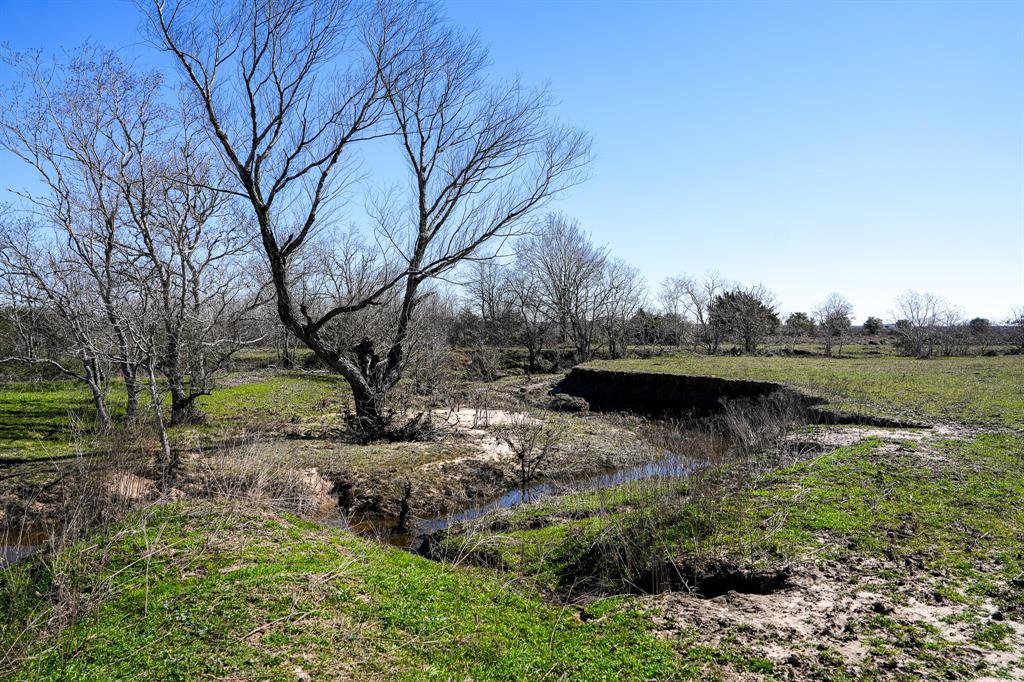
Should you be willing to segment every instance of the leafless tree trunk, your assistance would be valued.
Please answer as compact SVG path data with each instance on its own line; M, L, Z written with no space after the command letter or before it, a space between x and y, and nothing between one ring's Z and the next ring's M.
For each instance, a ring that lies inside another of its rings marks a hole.
M551 325L547 318L543 298L543 284L535 267L524 258L515 260L514 270L508 278L507 283L510 300L518 320L519 338L527 350L529 371L538 370L546 341L549 336Z
M480 254L486 245L521 232L524 221L556 193L577 181L590 156L585 135L550 124L546 115L550 105L547 95L526 90L516 83L494 88L482 79L485 52L472 40L445 26L432 9L409 3L358 4L288 0L278 3L236 2L212 11L199 2L152 0L150 13L157 40L175 59L236 181L235 193L249 202L276 291L278 313L284 325L352 387L357 415L368 433L389 428L385 399L402 375L407 341L423 283ZM395 138L411 176L413 195L404 205L382 192L371 205L380 257L366 261L375 266L356 289L318 298L302 285L295 263L316 232L329 244L332 217L350 178L345 164L358 142L385 136ZM356 312L393 301L395 313L381 356L369 336L351 348L332 342L332 328Z
M900 341L900 346L904 353L922 358L931 357L934 353L940 317L947 304L944 300L932 293L922 293L910 290L896 298L896 306L893 315L897 321L895 329Z
M113 423L107 404L107 349L101 323L97 318L88 286L68 268L60 268L58 252L44 254L32 244L31 225L17 231L10 225L0 224L0 283L7 306L10 338L4 339L5 354L0 357L0 362L18 362L50 367L62 375L84 383L88 388L95 408L97 425L102 432L108 430ZM77 368L70 362L72 358L77 361Z
M640 309L646 297L646 286L638 269L618 259L608 261L605 265L602 280L604 292L603 309L597 312L601 318L610 359L624 357L628 349L629 326L632 319Z
M522 241L517 248L527 266L539 274L542 290L541 297L548 312L548 317L573 344L577 363L592 359L601 312L607 295L602 286L602 279L608 259L606 250L593 245L578 223L560 214L550 214L542 230Z
M123 379L127 395L126 420L133 420L137 411L139 359L135 356L125 330L121 304L125 297L123 269L126 265L117 253L123 233L121 193L113 180L123 160L117 137L119 124L110 116L115 111L135 125L142 125L141 119L157 84L149 78L132 81L111 54L98 51L82 51L65 65L45 67L38 55L5 54L5 59L20 74L27 87L26 92L11 90L6 109L0 115L0 145L32 167L45 190L41 193L19 192L42 230L43 224L61 243L65 260L57 269L72 266L88 281L88 290L94 294L97 311L105 317L117 350L111 356Z
M194 399L208 391L209 378L239 346L238 328L246 313L261 301L257 286L246 282L240 260L254 238L236 217L224 215L227 195L218 190L219 179L211 174L211 151L204 143L205 133L185 107L176 108L165 101L162 79L154 73L137 73L110 52L83 47L67 63L45 68L37 55L8 55L28 86L27 95L18 92L2 120L1 144L35 169L46 191L20 193L36 225L37 250L44 253L59 249L60 259L44 269L38 258L19 257L23 272L32 275L38 289L48 292L51 305L62 297L60 279L69 267L78 273L76 297L88 291L114 345L104 352L120 370L127 393L126 419L134 420L138 407L138 374L146 357L127 329L137 297L157 293L148 309L162 324L157 368L167 379L172 398L172 424L195 418Z
M189 112L182 110L174 118L183 122L174 140L160 140L124 125L127 146L117 183L123 188L131 241L123 246L147 276L139 285L153 288L152 312L161 323L157 369L166 378L171 396L171 425L202 421L196 400L210 392L212 378L240 347L261 340L262 334L252 334L250 313L267 301L267 289L247 274L245 258L254 240L243 217L231 214L226 203L227 195L215 189L221 178L211 177L209 155L202 149L201 128L192 124Z
M1011 328L1011 340L1018 348L1024 350L1024 305L1012 307L1010 317L1006 322Z

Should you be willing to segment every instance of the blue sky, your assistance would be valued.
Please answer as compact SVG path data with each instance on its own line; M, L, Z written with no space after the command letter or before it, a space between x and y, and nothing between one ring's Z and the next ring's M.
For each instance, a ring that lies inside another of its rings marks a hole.
M592 131L597 156L590 180L559 202L557 208L579 218L596 240L642 269L652 286L668 275L714 269L733 279L767 284L788 311L807 309L834 290L852 299L858 321L869 315L888 317L894 296L908 288L936 291L971 314L1005 319L1011 306L1024 304L1024 2L969 3L732 3L448 2L451 20L476 31L490 48L496 77L522 76L527 83L551 83L561 119ZM89 38L138 55L135 11L130 3L0 0L0 39L17 48L74 46ZM21 171L7 159L0 160L0 186L18 184Z

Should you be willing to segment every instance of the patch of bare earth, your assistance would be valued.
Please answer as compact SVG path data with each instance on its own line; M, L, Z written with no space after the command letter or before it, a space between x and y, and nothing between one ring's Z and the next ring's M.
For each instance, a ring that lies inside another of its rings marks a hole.
M921 652L906 646L907 632L924 648L940 645L943 666L1024 679L1024 625L1012 624L1014 631L999 650L983 647L971 640L975 619L1001 618L996 607L988 603L979 607L951 603L939 596L936 579L925 573L907 573L905 567L872 560L854 562L830 562L794 567L785 588L772 594L727 593L710 599L677 591L645 598L653 610L652 619L662 636L694 636L701 644L735 646L748 655L765 657L775 665L777 673L788 679L818 679L823 665L834 670L837 666L856 678L870 673L888 678L915 673L921 680L929 677L915 654ZM894 584L877 577L884 573L906 575Z
M709 598L689 592L669 592L643 598L661 636L689 638L705 645L732 647L746 655L766 658L774 664L773 678L804 680L821 679L823 671L840 669L855 679L866 677L889 679L999 679L1024 680L1024 623L1013 622L990 601L956 604L942 596L943 576L912 563L857 557L840 561L811 559L790 567L784 587L767 595L732 591ZM882 449L909 451L926 463L939 454L926 443L930 437L948 437L949 430L909 430L851 427L818 428L811 437L827 448L854 444L870 437L889 441ZM974 639L980 629L997 622L1011 631L998 646L987 645ZM762 679L760 674L731 668L728 679ZM905 442L925 445L911 449L900 447Z

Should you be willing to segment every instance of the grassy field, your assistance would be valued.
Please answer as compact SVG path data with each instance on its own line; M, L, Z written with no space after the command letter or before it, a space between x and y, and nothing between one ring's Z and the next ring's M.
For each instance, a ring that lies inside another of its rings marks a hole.
M259 372L227 374L221 380L222 387L199 399L199 405L209 419L201 427L183 427L172 431L172 438L215 434L221 430L248 426L263 427L299 421L311 417L339 411L339 402L347 393L347 385L337 376L302 372ZM79 383L68 381L44 381L0 384L0 461L13 458L28 459L67 455L79 448L89 451L98 443L90 434L94 421L94 411L87 389ZM115 414L124 410L125 398L123 386L115 383L110 390L109 403Z
M483 518L444 541L455 563L433 561L280 512L197 500L159 505L134 513L114 528L46 559L32 559L0 572L0 669L10 679L119 679L145 669L156 679L315 679L966 679L1024 673L1021 650L1024 619L1024 404L1021 357L956 358L921 361L889 356L847 358L699 357L680 355L593 365L630 371L677 372L786 382L824 396L843 409L922 418L960 425L944 431L874 429L775 469L700 494L701 479L648 479L597 491L552 497ZM232 375L204 405L210 423L176 437L243 428L254 422L283 424L328 419L344 392L333 378L297 373ZM50 385L47 392L24 387L2 398L20 426L4 432L10 448L50 442L66 428L61 407L77 395L67 385ZM412 467L434 463L436 444L344 446L301 440L325 457L399 478ZM702 591L712 590L707 578L727 576L733 591L705 600L675 584L674 592L636 595L661 565ZM735 575L781 576L782 586L762 593L737 583ZM799 438L813 440L851 432L850 427L810 427ZM462 441L442 459L456 461L472 448Z
M87 594L105 595L92 615L30 651L25 667L9 672L9 679L124 679L144 670L154 679L309 679L489 679L576 679L580 680L663 679L695 675L667 642L657 638L638 610L616 599L593 602L583 610L562 608L492 572L479 569L455 569L291 517L174 505L155 509L148 517L130 519L115 536L107 556L87 545L67 553L64 579ZM21 565L1 585L0 650L8 650L28 622L53 616L38 595L54 590L56 577Z
M897 417L964 422L982 425L1024 428L1024 356L934 358L925 360L895 356L843 358L798 357L704 356L681 353L653 358L592 362L588 366L614 370L703 375L732 379L751 379L787 383L826 398L836 409Z
M616 488L553 498L500 515L501 531L486 548L505 567L539 576L551 589L563 589L585 577L588 570L646 568L652 556L696 556L756 566L781 564L808 554L840 560L853 556L922 557L929 569L946 571L958 579L977 581L974 562L1000 565L1004 579L1018 576L1024 568L1024 558L1018 551L1024 535L1024 476L1021 471L1024 437L1015 434L984 435L970 441L950 440L937 443L935 460L925 467L915 455L912 443L894 451L876 437L761 477L756 486L714 504L714 524L709 524L708 500L690 501L688 483L636 481ZM646 554L633 566L599 566L587 555L597 541L623 529L643 527L646 534L636 547ZM976 581L972 589L983 591L991 586ZM635 580L638 576L622 575L623 580Z
M692 628L667 630L650 620L658 605L642 597L589 598L571 605L546 596L540 586L565 594L588 594L587 576L623 569L616 542L641 540L650 551L633 565L644 568L655 557L701 557L766 570L803 561L869 566L860 577L888 604L907 604L904 584L912 584L944 602L967 641L953 641L932 625L899 619L885 609L865 609L849 621L843 637L865 642L870 659L852 675L828 642L803 664L803 674L819 679L887 678L892 669L913 670L917 676L959 679L999 669L979 666L975 651L1010 656L1011 625L988 617L994 606L1012 617L1023 612L1024 478L1021 473L1024 440L1020 435L999 434L939 442L924 462L912 444L873 438L767 475L757 485L708 509L689 504L684 483L656 489L640 483L583 495L556 498L509 512L492 538L472 538L491 555L502 554L503 571L437 563L287 515L202 504L164 505L127 519L108 536L88 540L43 566L28 561L3 573L0 582L0 650L8 650L29 623L51 623L16 658L24 662L9 679L118 679L144 668L160 679L229 678L292 679L301 672L315 679L531 679L730 679L738 675L785 676L786 667L766 659L739 628L722 625L714 643ZM51 629L68 615L49 612L56 589L82 612L60 632ZM671 515L652 514L667 504Z

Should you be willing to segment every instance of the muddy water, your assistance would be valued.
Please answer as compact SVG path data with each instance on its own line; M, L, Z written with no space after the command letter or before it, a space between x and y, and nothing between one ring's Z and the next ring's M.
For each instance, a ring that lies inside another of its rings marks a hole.
M704 465L702 461L666 450L659 458L642 464L615 469L581 479L539 482L524 491L516 489L477 505L449 513L409 520L407 529L398 529L399 519L394 516L363 517L356 519L339 516L322 519L325 523L368 536L376 537L394 546L417 551L426 536L460 522L473 520L492 512L536 500L544 496L564 492L583 492L599 490L633 481L655 478L686 477Z

